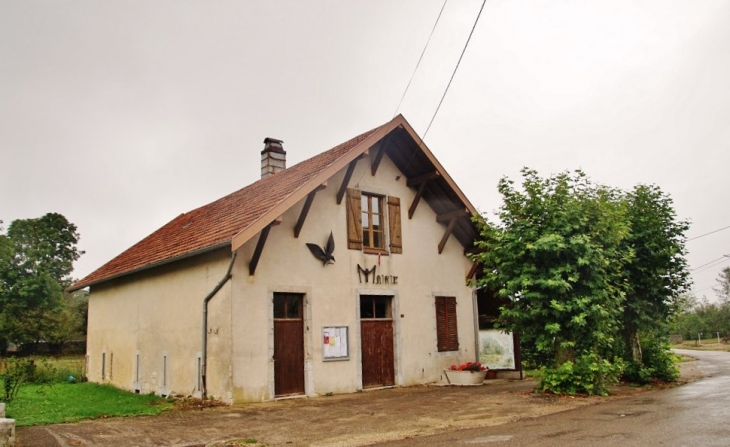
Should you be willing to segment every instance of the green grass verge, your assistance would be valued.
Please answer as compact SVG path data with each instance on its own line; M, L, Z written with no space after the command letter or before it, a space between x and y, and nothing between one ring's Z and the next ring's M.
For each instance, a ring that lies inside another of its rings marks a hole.
M6 404L6 417L16 419L16 426L44 425L115 416L155 415L172 407L172 403L159 396L151 395L139 395L120 390L112 386L89 383L79 383L73 384L61 383L52 385L26 385L21 387L16 398Z
M54 368L55 377L50 378L55 382L64 382L69 375L73 375L79 382L84 375L85 360L85 356L81 355L82 356L74 355L76 356L44 357L43 356L44 361Z
M697 350L704 351L721 351L730 352L730 344L721 343L717 343L716 339L711 339L709 340L703 340L701 344L697 344L696 340L689 340L679 344L675 344L671 345L672 348L677 349Z

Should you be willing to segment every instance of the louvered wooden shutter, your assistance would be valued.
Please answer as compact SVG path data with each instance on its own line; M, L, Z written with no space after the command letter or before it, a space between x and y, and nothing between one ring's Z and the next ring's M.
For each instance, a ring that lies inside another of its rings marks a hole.
M361 250L362 246L361 194L360 190L347 188L346 193L347 197L346 206L347 220L348 242L348 249Z
M455 297L436 297L435 305L436 309L437 343L437 347L438 351L455 351L459 349L458 338L456 312L456 301Z
M398 197L388 196L388 214L389 222L390 244L390 249L391 253L395 253L402 254L402 242L401 219L400 199Z

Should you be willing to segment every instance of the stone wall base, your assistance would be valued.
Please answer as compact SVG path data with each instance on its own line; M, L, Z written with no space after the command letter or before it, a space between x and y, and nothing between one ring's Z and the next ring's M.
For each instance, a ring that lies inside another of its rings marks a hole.
M0 418L0 447L13 447L15 444L15 420L13 419Z
M496 375L498 379L521 379L521 376L520 371L504 370L496 370Z

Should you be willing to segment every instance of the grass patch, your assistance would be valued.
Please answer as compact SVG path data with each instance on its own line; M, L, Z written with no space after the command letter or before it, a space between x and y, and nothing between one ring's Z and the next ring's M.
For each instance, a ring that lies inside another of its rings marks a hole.
M172 403L159 396L151 395L139 395L124 391L109 385L101 385L93 383L59 383L51 385L25 385L21 387L16 398L6 404L7 417L15 419L18 426L40 425L73 422L81 420L119 416L156 415L172 407Z
M703 340L701 344L698 345L696 340L688 340L684 342L679 344L674 344L670 346L674 349L699 350L702 351L721 351L730 352L730 344L721 343L717 343L716 339L711 339L709 340Z
M53 368L55 377L54 377L49 381L56 382L64 382L69 376L73 376L78 381L82 381L85 375L84 371L85 367L85 356L81 355L77 356L47 357L43 357L44 361Z
M696 359L690 356L684 355L674 354L673 356L673 360L675 364L683 363L686 362L695 361Z

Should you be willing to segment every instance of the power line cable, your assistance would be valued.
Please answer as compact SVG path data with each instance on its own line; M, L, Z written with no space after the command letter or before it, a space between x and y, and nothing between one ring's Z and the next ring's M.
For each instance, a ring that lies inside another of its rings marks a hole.
M444 0L444 1L435 22L430 34L424 47L414 70L410 78L402 96L396 108L392 117L391 116L391 121L396 117L399 109L406 95L418 69L425 53L429 45L430 41L439 22L445 7L448 0ZM358 180L356 184L357 184L361 181L368 169L364 169ZM385 136L389 134L390 130L386 128Z
M442 104L452 82L471 39L480 17L486 2L486 0L483 0L481 7L465 44L461 54L459 58L449 81L438 105L424 134L422 138L425 140L427 134Z
M724 259L726 260L718 261L710 265L703 268L698 268L698 270L694 271L691 270L693 274L697 274L702 273L706 271L708 271L725 263L729 261L730 261L730 259Z
M715 259L700 266L690 270L691 271L696 271L711 264L717 263L721 263L725 262L730 261L730 255L724 255L719 258Z
M728 226L721 228L704 234L688 239L687 240L687 241L691 241L697 239L716 233L727 229L730 229L730 226Z
M406 95L418 69L432 37L448 0L444 0L444 2L439 13L429 36L421 54L406 87L406 88L394 112L393 117L397 115L399 109Z
M436 109L423 136L418 135L418 148L420 149L424 144L425 137L434 121L434 120L447 93L456 73L470 41L478 22L486 2L486 0L483 0L481 7L470 32L470 33L455 67L452 73L451 77ZM403 169L405 171L410 165L416 155L417 150L414 151Z

